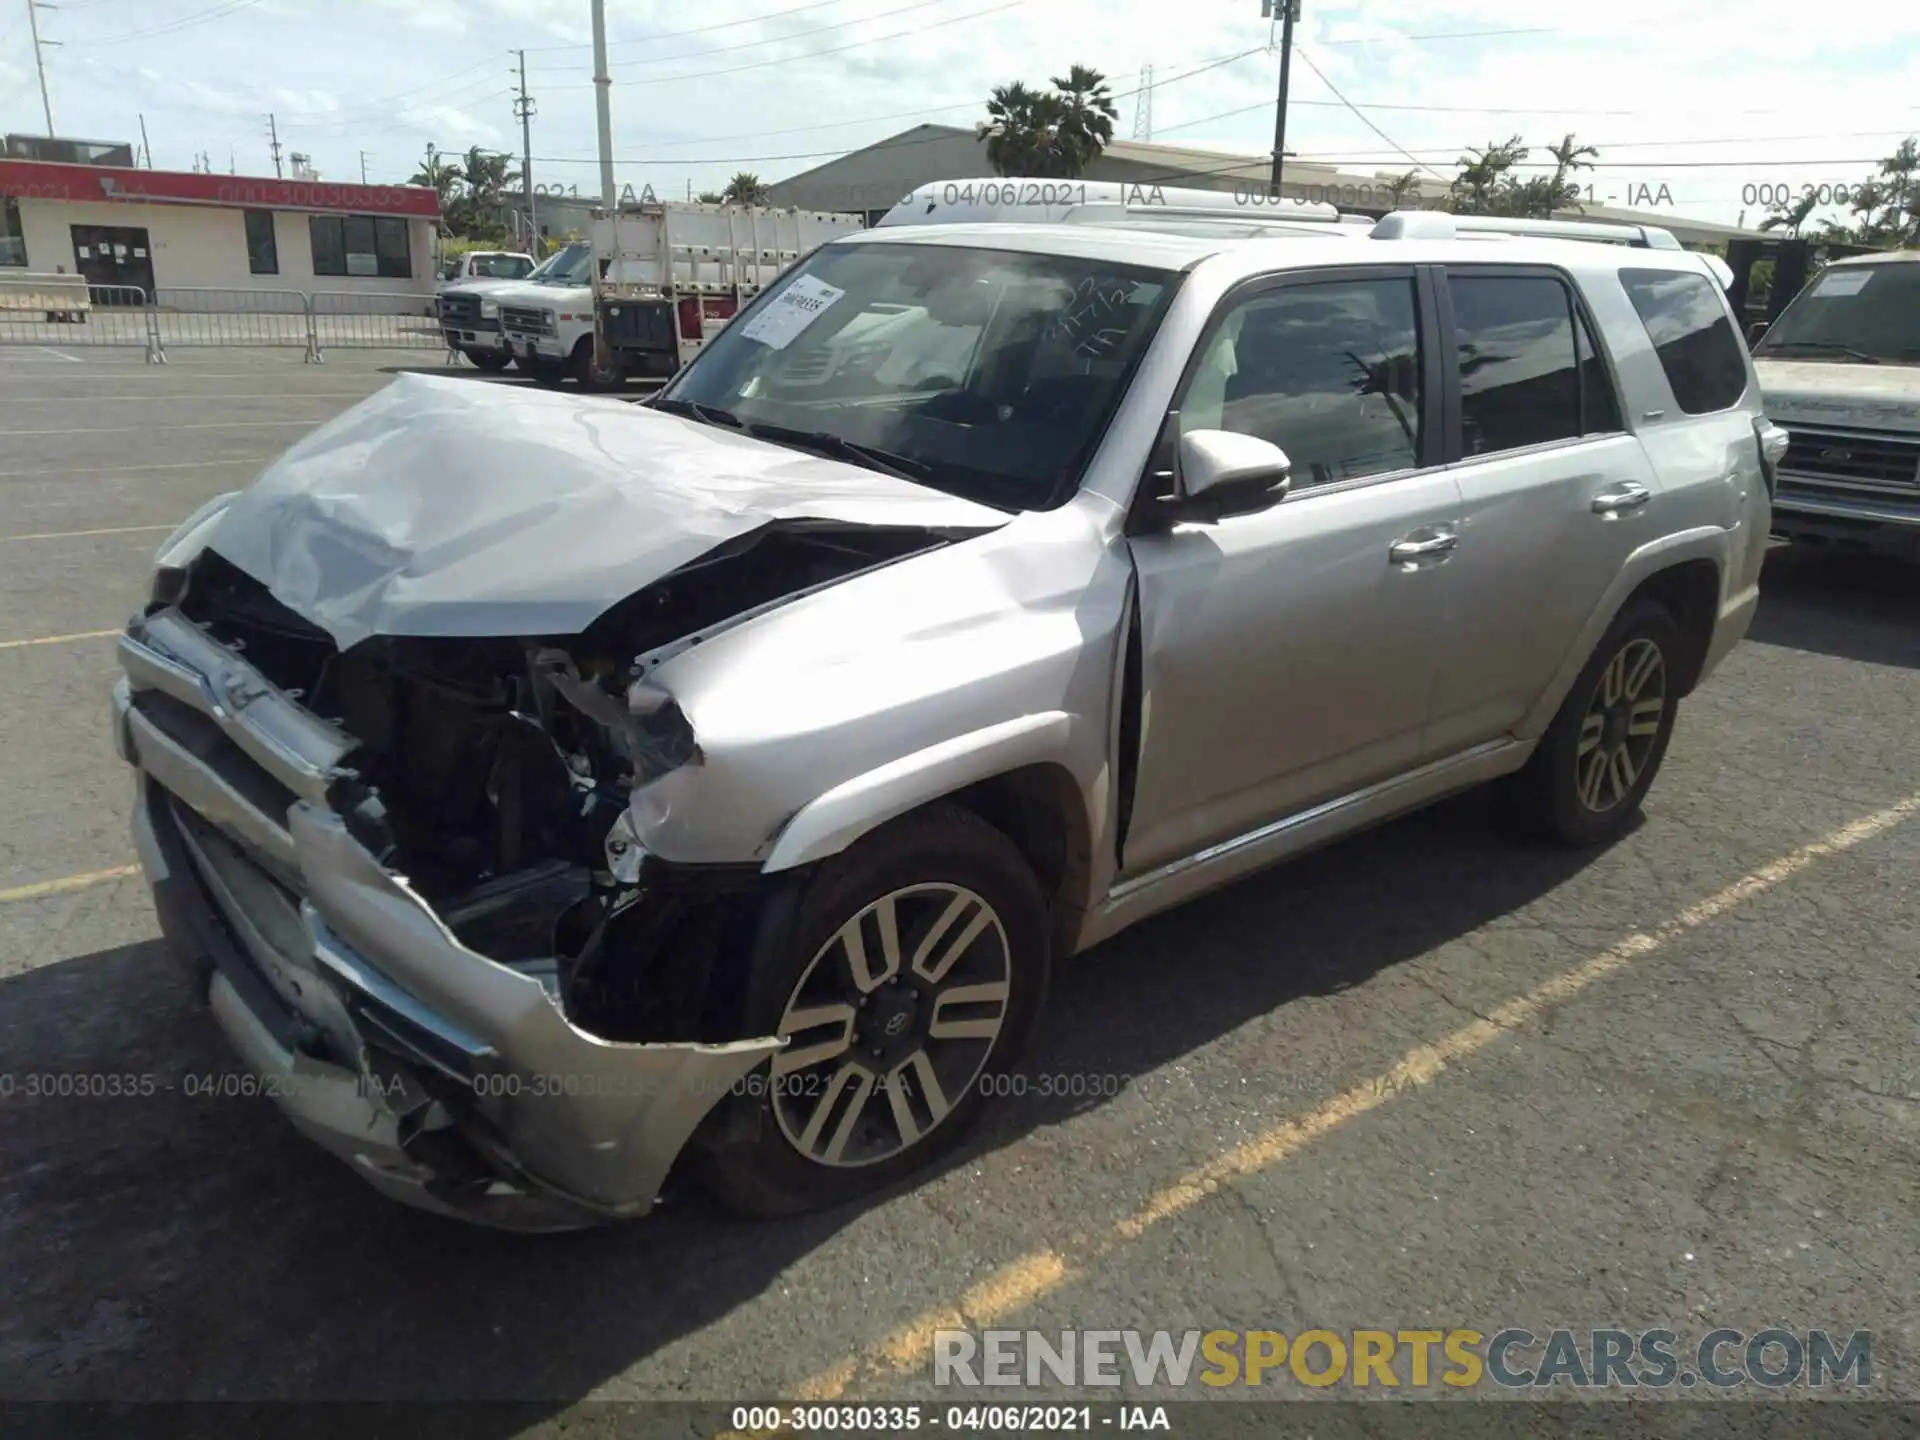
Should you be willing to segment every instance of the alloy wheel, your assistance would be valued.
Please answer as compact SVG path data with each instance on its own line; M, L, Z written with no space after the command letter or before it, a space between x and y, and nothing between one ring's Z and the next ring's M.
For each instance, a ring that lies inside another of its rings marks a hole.
M783 1136L801 1154L822 1166L859 1167L887 1161L925 1138L948 1117L980 1076L1006 1022L1012 982L1010 943L1000 918L980 894L958 884L926 883L898 889L868 904L830 936L803 969L776 1032L789 1043L771 1062L772 1113Z
M1599 815L1620 805L1632 792L1656 745L1668 700L1665 658L1659 646L1645 637L1628 640L1603 670L1584 714L1575 753L1575 790L1583 807Z

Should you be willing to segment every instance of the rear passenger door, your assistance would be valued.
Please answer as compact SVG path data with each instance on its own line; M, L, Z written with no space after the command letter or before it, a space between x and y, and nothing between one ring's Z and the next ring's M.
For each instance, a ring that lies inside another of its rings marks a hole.
M1545 689L1628 556L1655 533L1662 505L1656 478L1638 440L1625 431L1615 380L1572 279L1549 266L1447 266L1440 281L1442 344L1447 354L1448 458L1462 493L1463 522L1434 694L1430 742L1436 753L1450 753L1509 734Z

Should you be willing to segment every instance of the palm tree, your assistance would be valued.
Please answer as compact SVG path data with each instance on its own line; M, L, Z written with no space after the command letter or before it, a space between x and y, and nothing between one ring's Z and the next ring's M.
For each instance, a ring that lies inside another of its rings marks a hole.
M470 148L461 169L475 207L482 210L494 209L500 205L502 193L519 183L520 177L510 155L486 152L475 146Z
M752 172L739 172L729 181L720 198L721 203L740 205L759 205L767 203L769 196L768 187Z
M1384 188L1389 196L1395 210L1407 208L1407 202L1411 199L1417 204L1419 198L1417 172L1412 169L1385 183Z
M985 141L988 159L997 174L1069 179L1082 173L1111 141L1118 112L1104 76L1093 68L1074 64L1065 77L1053 77L1051 91L1037 91L1018 81L994 88L987 103L988 120L977 124L976 134Z
M1050 80L1061 109L1055 138L1068 178L1080 175L1111 141L1118 112L1103 73L1086 66L1073 64L1066 77L1054 77Z
M444 212L461 182L461 170L458 164L435 156L430 162L425 162L408 178L407 185L434 189L439 197L440 208Z
M1761 221L1760 229L1765 230L1784 228L1790 237L1796 238L1816 207L1817 197L1810 192L1803 195L1800 200L1778 206L1774 212Z
M1491 143L1477 151L1470 150L1457 161L1458 173L1450 189L1450 207L1462 214L1501 214L1505 191L1512 187L1511 170L1530 153L1517 134L1505 142Z
M998 175L1049 175L1048 164L1054 149L1054 141L1062 116L1062 107L1056 96L1030 89L1022 82L995 87L987 103L988 120L976 126L976 135L985 140L988 160Z
M1561 201L1557 208L1568 207L1578 209L1579 185L1568 178L1575 171L1582 168L1592 168L1592 161L1598 158L1598 150L1590 145L1577 145L1573 134L1569 131L1560 143L1546 146L1555 163L1553 178L1554 195Z

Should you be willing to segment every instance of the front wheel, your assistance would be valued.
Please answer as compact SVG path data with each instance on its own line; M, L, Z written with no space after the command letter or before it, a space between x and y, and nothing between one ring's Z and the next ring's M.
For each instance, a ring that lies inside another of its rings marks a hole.
M1668 609L1645 599L1629 606L1615 621L1574 684L1525 769L1516 778L1527 817L1550 836L1575 847L1599 846L1619 838L1631 826L1664 758L1677 713L1676 676L1682 636Z
M475 348L463 351L468 360L478 369L491 373L502 373L511 362L512 357L502 352Z
M770 907L748 983L748 1034L779 1034L788 1046L727 1097L699 1157L706 1186L728 1210L750 1218L813 1211L880 1189L930 1165L957 1145L1025 1047L1043 1006L1049 971L1045 907L1032 871L1007 837L964 809L942 804L886 825L824 864L789 908Z

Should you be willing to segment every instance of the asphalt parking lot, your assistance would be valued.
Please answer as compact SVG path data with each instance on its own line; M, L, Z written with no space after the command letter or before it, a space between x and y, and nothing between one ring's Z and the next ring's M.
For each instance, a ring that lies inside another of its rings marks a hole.
M14 1079L0 1109L0 1397L15 1399L518 1399L555 1421L585 1399L932 1398L927 1340L939 1324L1028 1329L1627 1329L1872 1332L1872 1395L1920 1401L1920 637L1920 578L1888 566L1776 551L1755 632L1684 711L1642 827L1609 852L1577 860L1508 839L1482 797L1466 797L1160 918L1063 968L1027 1095L1004 1104L956 1165L878 1203L773 1226L721 1222L684 1194L627 1228L540 1240L480 1232L396 1208L293 1132L265 1099L189 1097L183 1079L237 1067L161 947L125 834L129 782L107 736L113 633L139 602L151 549L198 502L239 484L306 430L435 355L339 351L312 367L294 350L178 352L164 368L125 354L0 349L0 1066ZM27 1076L152 1077L151 1092L78 1098L27 1094Z

